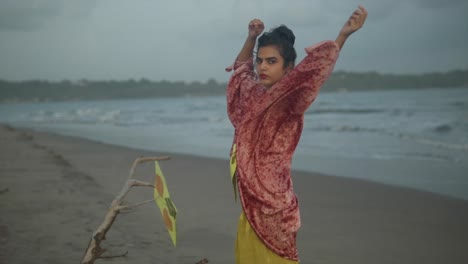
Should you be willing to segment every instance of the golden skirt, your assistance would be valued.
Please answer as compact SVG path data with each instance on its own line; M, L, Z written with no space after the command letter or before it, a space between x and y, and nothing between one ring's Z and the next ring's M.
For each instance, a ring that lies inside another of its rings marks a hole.
M255 232L252 228L246 217L244 212L242 212L239 220L238 227L235 251L236 257L236 264L298 264L299 262L287 259L280 256L275 253L265 246L265 244L260 240Z

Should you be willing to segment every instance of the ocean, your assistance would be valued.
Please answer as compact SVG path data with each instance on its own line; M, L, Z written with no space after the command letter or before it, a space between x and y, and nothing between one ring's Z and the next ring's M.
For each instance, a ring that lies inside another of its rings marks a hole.
M294 169L380 182L432 192L468 200L468 88L445 88L441 89L419 89L333 93L321 93L306 113L304 130L293 160ZM226 113L226 103L224 95L223 96L189 97L123 100L22 103L0 104L0 122L13 126L79 137L112 144L160 152L182 153L200 156L228 159L230 146L232 142L233 130Z

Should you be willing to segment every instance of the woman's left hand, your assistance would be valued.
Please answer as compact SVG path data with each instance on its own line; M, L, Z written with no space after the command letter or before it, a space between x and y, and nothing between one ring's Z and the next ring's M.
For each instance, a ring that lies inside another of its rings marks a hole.
M347 37L362 27L366 19L367 15L367 11L363 6L359 6L353 13L346 22L340 32L340 34L342 34Z

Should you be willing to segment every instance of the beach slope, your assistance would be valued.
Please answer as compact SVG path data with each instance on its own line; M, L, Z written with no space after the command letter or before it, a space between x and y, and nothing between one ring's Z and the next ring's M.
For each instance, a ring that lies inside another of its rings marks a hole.
M234 202L229 176L228 161L167 153L158 153L103 144L97 142L21 129L0 125L0 263L79 263L93 231L101 224L108 207L125 182L132 162L138 157L170 155L173 159L161 162L174 203L178 209L178 245L173 247L158 209L154 203L144 205L132 213L120 214L108 234L104 246L111 256L128 252L128 256L96 263L195 263L204 258L215 264L234 263L234 243L240 206ZM298 236L299 253L302 263L412 263L439 263L468 264L468 201L415 190L346 178L294 171L294 186L299 198L303 225ZM128 197L128 204L152 199L152 188L138 188L133 190ZM139 180L154 181L154 167L150 164L139 166L136 173Z

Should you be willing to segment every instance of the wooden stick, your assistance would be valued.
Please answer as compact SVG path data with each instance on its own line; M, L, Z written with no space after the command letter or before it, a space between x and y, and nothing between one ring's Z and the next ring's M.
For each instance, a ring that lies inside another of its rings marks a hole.
M106 235L114 222L118 214L135 208L155 200L153 199L131 205L123 206L123 201L127 194L128 194L132 187L150 187L155 188L155 185L134 179L134 175L136 167L139 164L150 161L169 160L171 157L166 156L164 157L141 157L136 159L131 167L128 179L119 193L112 202L102 223L94 233L89 243L81 262L81 264L93 264L98 259L124 257L128 254L128 251L122 255L108 256L102 256L107 251L101 247L101 242L106 239ZM195 264L204 264L208 263L208 259L204 258ZM7 187L6 191L8 191Z
M129 177L128 179L134 178L134 174L136 167L138 164L150 161L157 161L164 160L168 160L171 158L168 156L164 156L162 157L141 157L136 159L133 164L130 170Z
M89 243L81 262L81 264L93 264L97 258L103 258L103 253L107 251L101 247L102 241L106 239L107 232L109 231L117 216L121 211L140 206L154 200L151 200L128 206L122 206L123 201L127 194L128 194L132 187L149 187L156 188L153 184L137 180L134 179L134 173L137 165L144 162L160 160L167 160L171 157L140 157L135 160L131 168L129 178L119 193L112 202L108 210L102 223L94 233Z
M128 255L128 251L126 251L126 252L120 255L104 256L98 257L101 259L108 259L115 258L124 257Z
M141 206L154 201L154 199L150 199L152 200L149 200L139 203L131 205L122 206L118 206L117 209L120 212L128 210L132 210L136 208L137 207Z

